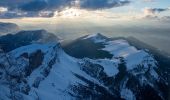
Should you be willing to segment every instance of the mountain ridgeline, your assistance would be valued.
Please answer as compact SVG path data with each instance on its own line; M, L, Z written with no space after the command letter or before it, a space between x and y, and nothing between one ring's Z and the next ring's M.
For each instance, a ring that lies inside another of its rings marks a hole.
M1 49L2 49L6 52L8 52L22 46L29 45L35 42L40 43L46 42L57 41L59 40L56 36L51 33L48 32L44 30L37 30L33 31L21 31L15 34L10 34L4 35L0 37L0 43Z
M15 34L11 34L5 35L0 37L0 44L1 48L0 53L0 100L169 100L169 69L170 64L169 62L169 58L153 49L149 46L135 39L131 38L117 38L115 39L106 37L99 33L85 36L77 39L76 40L66 44L64 42L60 43L58 38L54 35L44 30L36 30L32 31L21 31Z
M0 31L1 29L0 34L5 34L19 31L20 30L18 25L13 23L8 23L0 22Z

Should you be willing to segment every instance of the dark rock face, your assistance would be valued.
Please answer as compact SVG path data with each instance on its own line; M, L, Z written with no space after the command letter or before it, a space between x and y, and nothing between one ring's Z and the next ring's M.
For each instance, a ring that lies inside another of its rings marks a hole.
M44 55L42 51L41 50L37 50L37 51L31 54L29 58L29 66L27 70L27 75L29 76L33 70L37 68L41 65L42 65L43 59L44 59Z
M121 62L118 67L119 71L120 72L116 75L112 77L107 76L107 75L104 71L103 66L96 64L95 64L87 59L86 59L83 65L82 63L79 65L83 66L81 68L84 72L98 80L102 85L103 83L105 87L108 87L108 91L107 89L93 82L86 79L82 76L75 74L76 77L82 80L88 84L87 86L80 84L76 86L71 86L72 91L76 91L75 94L71 94L74 96L76 96L81 99L84 98L88 99L90 98L98 100L103 100L101 99L107 98L108 100L117 99L122 100L120 92L122 89L123 88L127 88L131 90L134 93L137 100L152 100L150 99L159 100L164 100L162 99L168 100L167 97L168 97L167 92L168 86L164 83L161 85L157 84L159 83L163 81L164 80L155 80L151 77L148 77L147 81L152 82L150 83L143 83L146 85L141 85L141 83L140 83L142 79L139 77L148 76L146 75L151 76L150 73L147 72L143 74L134 75L133 73L126 70L126 66L124 61ZM158 88L163 88L163 86L165 90L165 86L167 88L166 91ZM163 94L164 96L162 97L159 93ZM153 86L149 84L153 84L155 86Z
M102 43L95 43L92 41L90 40L92 39L82 39L86 37L84 37L81 38L76 40L72 42L67 44L63 44L63 46L62 46L66 53L67 53L71 56L78 58L82 58L86 57L94 59L103 58L111 58L114 56L110 54L110 53L103 50L101 49L104 48L104 44ZM104 36L100 35L99 38L105 38Z
M70 88L73 92L74 90L74 94L70 94L72 95L79 99L86 99L101 100L105 99L110 100L124 100L122 99L117 95L116 95L112 92L108 91L106 88L99 85L93 82L89 81L89 80L84 78L83 76L78 76L80 75L75 74L76 77L82 80L88 84L88 86L82 85L82 84L70 86L72 87Z

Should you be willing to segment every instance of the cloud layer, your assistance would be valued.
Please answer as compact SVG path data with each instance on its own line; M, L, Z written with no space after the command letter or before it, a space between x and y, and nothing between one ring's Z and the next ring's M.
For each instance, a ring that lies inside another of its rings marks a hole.
M147 15L153 15L166 11L170 10L169 8L145 8L144 10L144 14Z
M92 10L105 9L116 7L123 6L130 3L130 1L126 0L0 0L0 7L8 9L2 12L4 13L0 12L0 18L4 18L21 17L32 17L36 16L47 17L51 17L55 11L60 11L66 8L72 7L76 7L80 9Z

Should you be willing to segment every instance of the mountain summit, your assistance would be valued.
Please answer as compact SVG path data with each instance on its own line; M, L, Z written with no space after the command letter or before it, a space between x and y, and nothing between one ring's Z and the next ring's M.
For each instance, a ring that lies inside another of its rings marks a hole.
M97 34L93 34L85 36L84 39L89 39L97 43L99 42L103 42L107 40L109 40L109 38L105 36L100 33L95 33Z

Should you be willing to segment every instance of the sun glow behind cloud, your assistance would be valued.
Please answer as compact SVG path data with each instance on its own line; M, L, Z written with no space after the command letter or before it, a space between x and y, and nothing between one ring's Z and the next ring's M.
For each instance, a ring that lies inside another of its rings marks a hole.
M84 12L85 14L85 10L82 10L74 8L66 8L66 9L60 12L58 11L55 12L54 17L54 18L61 17L67 18L80 17ZM86 13L87 13L87 12L86 11Z
M0 7L0 13L2 13L8 11L8 8L4 7Z
M128 20L139 19L144 17L151 13L152 10L152 15L160 17L160 15L168 16L169 11L168 10L164 11L158 11L167 8L167 6L165 7L160 6L156 5L157 6L152 6L152 5L157 3L157 2L161 4L163 2L159 2L156 0L138 0L140 1L132 0L121 0L35 0L21 1L23 0L9 2L11 1L9 0L8 0L4 2L0 0L1 9L0 7L0 12L4 12L0 14L0 18L5 19L12 19L10 18L16 19L21 18L19 19L31 18L35 19L35 17L37 18L41 17L42 18L47 18L51 19L56 18L56 19L63 18L72 18L72 19L76 18L78 19L83 18L87 18L87 20L92 19L99 19L104 20L102 19L119 20ZM144 8L148 7L151 9L149 10ZM156 14L155 11L158 12L162 12L157 14ZM3 5L5 2L5 8ZM14 6L11 6L12 2ZM142 9L146 9L143 12Z
M123 14L125 13L113 13L109 11L103 10L98 10L92 11L94 10L88 11L90 10L81 9L74 7L70 8L66 8L66 9L61 11L57 11L55 12L53 17L51 18L54 19L54 18L57 19L63 18L68 19L66 18L71 19L69 18L74 19L80 20L78 19L88 20L92 20L90 19L94 20L98 19L103 20L107 19L114 20L128 20L134 17L132 16L130 16L129 13Z

